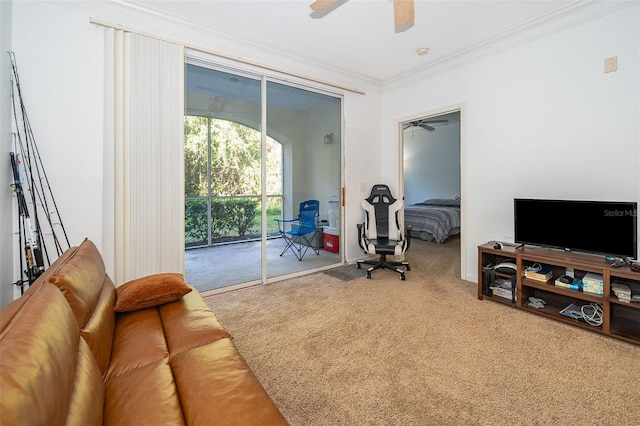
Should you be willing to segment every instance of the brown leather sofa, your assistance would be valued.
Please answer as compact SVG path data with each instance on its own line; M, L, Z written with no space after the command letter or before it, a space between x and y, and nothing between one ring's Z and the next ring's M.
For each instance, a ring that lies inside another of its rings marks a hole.
M107 274L100 253L89 239L68 250L18 299L9 304L0 314L0 425L8 425L199 425L287 425L285 419L235 347L231 338L194 288L186 285L188 294L172 294L173 301L165 302L153 289L165 289L174 285L161 280L168 277L175 284L177 274L160 274L139 279L133 286L125 284L117 289ZM124 312L116 312L120 302L126 299L129 303ZM120 290L126 287L133 292L126 295Z

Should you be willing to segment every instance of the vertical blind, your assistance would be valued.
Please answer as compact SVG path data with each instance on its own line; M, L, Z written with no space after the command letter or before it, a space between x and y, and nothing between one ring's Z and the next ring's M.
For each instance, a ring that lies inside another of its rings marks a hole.
M112 164L105 167L105 191L113 194L112 203L109 196L105 196L105 243L113 246L113 274L116 285L145 275L162 272L184 272L184 209L183 132L184 53L182 46L145 36L106 28L108 40L106 44L107 56L106 88L112 87L112 94L105 92L107 115L114 114L105 118L106 158L113 158Z

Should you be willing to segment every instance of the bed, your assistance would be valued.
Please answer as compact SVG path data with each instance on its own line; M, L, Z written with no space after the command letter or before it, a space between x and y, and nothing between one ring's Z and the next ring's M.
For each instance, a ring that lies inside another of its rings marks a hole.
M404 217L405 225L411 225L411 237L421 239L427 241L434 241L439 244L444 243L450 236L460 234L460 201L455 199L430 199L423 202L404 206Z

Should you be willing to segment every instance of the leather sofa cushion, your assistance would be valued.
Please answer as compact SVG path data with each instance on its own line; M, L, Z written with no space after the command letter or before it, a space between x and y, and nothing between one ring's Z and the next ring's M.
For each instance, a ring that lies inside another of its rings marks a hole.
M37 281L27 289L29 290L23 294L20 298L16 299L10 303L4 308L2 309L0 317L0 333L3 333L5 329L11 325L15 321L14 319L17 314L23 307L34 293L35 290L43 285L43 281Z
M224 338L207 345L185 351L171 357L171 364L187 425L241 425L245 426L286 425L286 421L251 370L230 339Z
M158 306L129 312L117 313L111 361L106 377L107 381L132 369L141 367L185 350L207 344L223 338L232 337L224 328L196 290L187 294L177 301Z
M230 338L231 336L221 325L215 315L206 304L196 290L187 294L177 301L160 306L159 309L169 352L174 355L191 348L208 344L223 338Z
M96 306L81 333L83 339L87 342L95 357L102 375L106 374L109 364L111 355L115 324L115 314L113 307L116 297L116 290L110 278L105 274L103 286Z
M179 396L176 392L175 384L172 372L170 368L168 357L140 368L130 370L123 374L110 380L106 384L105 414L104 421L104 426L141 425L160 425L165 426L184 425L182 410ZM216 404L215 400L211 399L209 404ZM216 423L210 421L210 425Z
M133 369L141 368L164 359L169 355L158 309L154 307L141 310L117 314L114 339L110 365L105 378L110 380Z
M19 311L21 307L39 287L43 285L46 281L53 273L53 268L65 262L78 248L74 246L65 251L50 267L46 269L43 273L32 285L28 287L24 294L19 298L15 300L4 308L0 317L0 332L5 329L9 322L13 320L15 314Z
M74 374L77 364L80 333L75 317L59 290L54 286L48 284L35 287L28 298L20 307L0 336L0 425L65 425L74 383Z
M80 340L78 361L75 373L74 389L72 395L68 416L65 425L72 426L101 425L103 421L103 415L105 388L101 373L96 363L91 350L86 342L81 338ZM55 388L50 390L55 393Z
M85 239L67 259L54 269L49 281L59 287L71 307L80 328L84 327L98 301L105 277L105 266L101 255L91 240Z

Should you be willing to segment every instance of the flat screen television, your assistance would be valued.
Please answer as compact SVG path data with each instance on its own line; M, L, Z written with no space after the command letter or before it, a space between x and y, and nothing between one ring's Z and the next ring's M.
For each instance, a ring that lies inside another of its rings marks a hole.
M576 251L622 257L637 258L637 202L627 202L560 200L559 200L515 198L514 203L514 241L519 244L525 244Z

